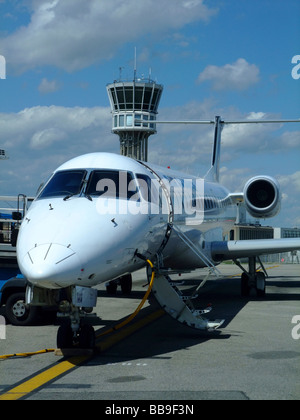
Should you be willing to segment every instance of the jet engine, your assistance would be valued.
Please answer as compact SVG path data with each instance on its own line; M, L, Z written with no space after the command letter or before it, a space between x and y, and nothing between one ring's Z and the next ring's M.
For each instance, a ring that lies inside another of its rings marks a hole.
M280 188L278 182L274 178L267 176L257 176L250 179L246 184L243 191L244 197L244 201L246 209L252 217L259 218L266 218L273 217L279 213L281 202Z

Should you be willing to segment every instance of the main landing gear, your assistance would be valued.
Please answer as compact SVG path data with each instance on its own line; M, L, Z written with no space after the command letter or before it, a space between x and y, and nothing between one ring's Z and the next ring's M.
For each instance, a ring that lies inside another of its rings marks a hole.
M248 297L252 288L254 288L258 297L264 297L266 293L266 280L267 274L265 269L259 257L249 257L249 268L247 272L244 267L236 260L234 260L235 264L239 266L243 271L241 278L241 295L244 297ZM261 266L262 271L257 271L256 266L256 260L258 260Z
M108 294L112 295L116 294L118 286L120 286L123 295L128 295L131 293L132 287L132 275L130 274L126 274L116 279L111 281L106 284L106 289Z

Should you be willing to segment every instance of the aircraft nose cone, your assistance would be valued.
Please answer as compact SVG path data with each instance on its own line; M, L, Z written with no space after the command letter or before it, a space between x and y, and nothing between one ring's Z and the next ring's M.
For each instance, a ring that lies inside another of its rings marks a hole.
M44 244L36 246L27 252L20 264L21 271L30 282L36 285L53 288L66 286L66 282L74 280L78 277L80 270L80 263L75 251L63 245L50 243L52 244Z

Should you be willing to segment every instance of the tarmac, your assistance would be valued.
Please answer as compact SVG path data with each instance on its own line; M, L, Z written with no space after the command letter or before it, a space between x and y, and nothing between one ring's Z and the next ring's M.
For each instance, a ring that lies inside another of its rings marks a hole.
M105 409L118 410L118 401L144 401L150 401L154 404L165 401L181 402L183 408L183 402L209 400L300 400L300 264L266 265L268 275L265 299L257 297L253 291L248 298L240 297L240 269L234 265L224 263L218 267L225 277L214 280L209 280L201 290L195 304L199 308L212 304L213 310L206 316L213 319L225 318L224 324L215 333L202 332L180 324L162 311L153 297L147 301L137 317L125 327L111 334L100 336L97 342L97 352L81 354L58 356L53 352L38 354L26 357L13 357L0 360L0 400L14 399L41 400L105 400ZM104 285L98 287L97 317L92 320L97 335L117 324L135 311L147 289L144 270L134 274L133 290L130 296L123 296L120 290L115 297L107 295ZM20 353L55 348L58 323L51 320L44 320L38 325L27 327L6 326L5 339L0 339L0 355ZM202 274L200 270L182 276L189 288ZM137 412L132 412L132 417L138 416ZM170 405L171 411L176 405Z

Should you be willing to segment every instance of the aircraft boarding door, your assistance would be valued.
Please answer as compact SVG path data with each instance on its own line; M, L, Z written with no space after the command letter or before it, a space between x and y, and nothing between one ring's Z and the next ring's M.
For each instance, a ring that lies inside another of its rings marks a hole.
M170 189L168 183L156 172L145 163L140 161L141 164L153 175L151 178L151 191L153 187L158 191L159 195L159 210L162 217L167 219L167 227L163 241L157 251L157 254L160 255L161 254L169 239L172 229L174 221L174 208L172 199L170 193Z

